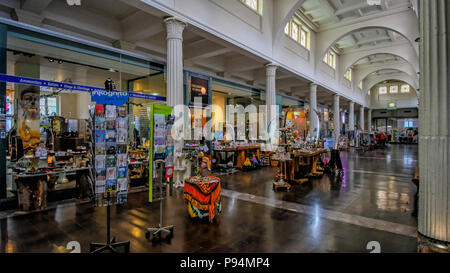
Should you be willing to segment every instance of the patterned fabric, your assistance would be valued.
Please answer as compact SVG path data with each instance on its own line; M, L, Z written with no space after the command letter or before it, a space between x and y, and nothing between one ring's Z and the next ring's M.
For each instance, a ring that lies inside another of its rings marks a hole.
M192 218L197 214L191 213L192 209L190 206L194 207L203 213L203 214L208 213L210 223L215 216L215 208L219 206L220 200L220 189L221 191L220 179L216 177L208 177L212 180L218 182L194 182L189 179L190 178L186 179L184 187L184 199L190 209L189 213Z

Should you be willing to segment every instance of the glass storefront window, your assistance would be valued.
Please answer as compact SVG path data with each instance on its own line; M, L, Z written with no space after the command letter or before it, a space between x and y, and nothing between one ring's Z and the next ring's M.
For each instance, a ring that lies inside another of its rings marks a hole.
M12 133L12 129L21 132L17 128L19 124L26 124L28 129L37 127L35 134L31 133L32 145L47 145L48 137L47 129L55 129L52 121L57 119L59 126L55 132L54 152L73 150L89 142L87 121L90 117L89 110L93 103L89 91L80 91L67 88L62 85L56 88L41 81L48 81L60 84L71 84L85 87L104 88L106 79L110 78L115 84L115 90L132 92L138 95L150 95L153 99L147 99L130 97L128 106L129 126L128 138L131 142L135 135L139 136L141 144L145 145L149 136L148 128L149 112L149 106L154 103L165 104L166 88L164 65L117 50L95 47L11 26L8 26L6 59L7 65L6 75L32 79L33 85L18 84L14 82L6 82L6 95L7 133ZM8 177L7 192L8 197L14 196L15 186ZM24 106L29 107L25 111Z

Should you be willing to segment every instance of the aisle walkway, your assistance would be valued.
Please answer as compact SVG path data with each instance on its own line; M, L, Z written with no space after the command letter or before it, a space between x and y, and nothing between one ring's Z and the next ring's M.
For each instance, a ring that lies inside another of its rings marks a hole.
M393 146L389 149L368 152L360 155L354 152L341 154L346 172L342 184L334 184L326 177L301 186L296 186L289 192L274 193L271 184L276 169L267 168L247 173L239 173L223 178L223 212L214 224L188 218L181 188L175 191L174 196L164 201L164 223L175 225L175 233L171 244L153 245L143 237L145 228L157 224L159 208L158 204L147 204L147 193L138 193L130 195L128 204L112 211L113 223L112 233L120 240L131 240L131 252L369 252L366 248L368 241L379 241L382 252L416 252L416 221L411 215L415 188L410 181L417 162L417 146ZM105 236L105 209L93 208L91 204L63 204L52 210L0 219L0 252L65 252L65 246L70 241L80 241L82 252L87 252L90 241L103 241Z

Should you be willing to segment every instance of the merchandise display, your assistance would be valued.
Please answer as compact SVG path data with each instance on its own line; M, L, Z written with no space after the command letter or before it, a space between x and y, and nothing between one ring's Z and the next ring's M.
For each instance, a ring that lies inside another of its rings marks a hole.
M95 174L94 185L95 201L97 206L107 206L113 199L113 203L122 204L127 201L128 191L128 156L127 152L128 134L128 119L125 106L96 104L93 118L95 131L94 132L94 141Z
M186 179L184 186L184 199L188 207L189 216L193 218L197 217L201 219L201 218L208 217L209 221L212 222L216 215L216 209L219 214L222 208L221 205L221 194L220 196L221 188L220 179L216 177L210 176L200 177L202 176L195 176Z
M160 192L161 196L157 196L159 191L157 186L153 185L153 181L157 176L157 169L156 160L163 160L165 165L165 174L159 174L166 177L170 181L172 180L174 167L174 141L172 137L172 127L174 119L172 115L172 107L154 104L150 106L150 134L149 157L149 202L153 202L154 197L157 198L162 198L165 194L165 186L163 192ZM170 187L172 188L172 183L170 183Z

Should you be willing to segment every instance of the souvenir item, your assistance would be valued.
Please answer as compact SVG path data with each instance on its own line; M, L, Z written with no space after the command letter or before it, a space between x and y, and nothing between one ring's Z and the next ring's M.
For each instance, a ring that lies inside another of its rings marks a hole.
M107 156L106 154L106 167L115 167L116 165L116 155L112 155L108 154Z
M104 106L105 105L97 104L95 106L95 115L98 117L104 117Z
M115 180L116 178L116 168L114 167L108 167L106 170L106 179L109 180Z
M116 121L114 120L106 120L106 129L109 130L115 130L116 128Z
M95 158L95 168L98 169L105 168L105 162L106 156L104 155L97 155Z
M116 118L116 106L114 105L106 105L105 114L106 119L109 120L115 120Z
M105 143L105 130L96 130L95 133L95 142L98 143Z
M127 191L128 189L128 183L126 178L124 179L118 179L118 191Z
M117 180L107 180L106 183L106 192L113 193L117 191Z
M101 194L105 192L106 181L104 180L97 179L96 182L95 189L95 193L97 194Z
M119 167L118 170L118 176L116 177L121 178L126 178L127 174L127 167Z
M120 167L127 167L128 161L127 155L125 154L118 154L117 157L117 166Z

